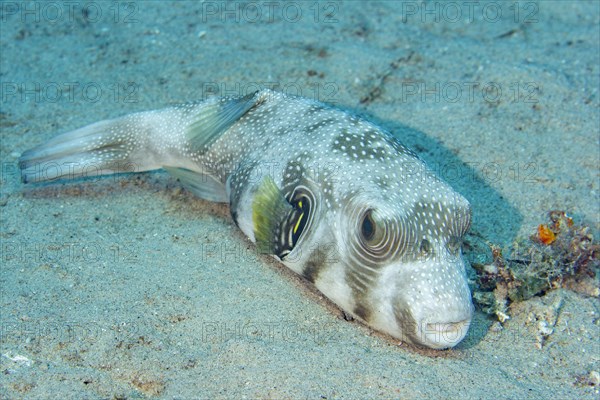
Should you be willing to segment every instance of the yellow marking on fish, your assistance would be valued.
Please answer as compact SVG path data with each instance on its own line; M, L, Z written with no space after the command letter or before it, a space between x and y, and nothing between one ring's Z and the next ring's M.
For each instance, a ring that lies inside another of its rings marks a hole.
M297 232L302 221L304 216L304 212L302 212L299 217L295 225L293 230L293 234L296 235ZM301 210L302 208L302 202L301 200L297 203Z

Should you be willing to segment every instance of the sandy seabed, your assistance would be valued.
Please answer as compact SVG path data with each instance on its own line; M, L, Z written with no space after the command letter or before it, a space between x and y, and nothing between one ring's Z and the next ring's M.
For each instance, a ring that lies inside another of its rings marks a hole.
M259 254L232 222L227 207L196 199L164 172L91 179L47 185L22 185L16 159L25 150L61 132L124 114L215 95L243 94L267 86L357 110L391 130L472 203L473 212L472 236L507 247L517 236L531 233L551 209L562 209L599 233L600 5L597 1L443 2L187 2L56 2L0 2L0 110L1 148L0 397L9 399L94 398L121 399L152 398L323 398L598 399L600 362L598 299L561 289L510 307L511 318L502 325L478 311L466 339L452 351L424 351L394 342L357 323L345 322L337 310L276 262Z

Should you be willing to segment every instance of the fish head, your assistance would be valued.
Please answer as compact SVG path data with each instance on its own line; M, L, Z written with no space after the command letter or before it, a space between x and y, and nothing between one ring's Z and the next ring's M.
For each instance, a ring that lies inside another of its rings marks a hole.
M343 173L319 183L305 184L297 192L310 199L302 204L310 204L309 221L294 248L282 262L314 283L318 289L347 312L371 327L404 341L435 349L454 347L464 338L470 325L474 309L466 275L466 263L461 253L461 243L470 225L471 215L469 202L439 178L414 154L405 153L397 156L408 162L377 170L384 180L367 173L365 168L353 170L346 165Z
M351 291L352 313L372 327L405 341L432 348L441 349L455 346L464 338L468 330L474 310L467 281L465 261L461 253L461 244L470 224L470 207L467 200L427 170L423 170L418 183L419 190L407 191L406 186L417 185L415 181L396 186L398 190L384 193L376 188L351 192L335 221L340 228L335 230L339 248L340 261L345 268L344 278Z

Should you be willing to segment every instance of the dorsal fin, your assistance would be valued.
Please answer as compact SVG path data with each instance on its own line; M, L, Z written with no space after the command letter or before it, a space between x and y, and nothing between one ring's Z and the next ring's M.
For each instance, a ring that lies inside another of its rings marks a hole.
M195 120L190 126L186 134L189 142L193 150L200 151L208 147L257 103L258 99L257 92L254 92L245 96L237 98L224 98L202 107Z

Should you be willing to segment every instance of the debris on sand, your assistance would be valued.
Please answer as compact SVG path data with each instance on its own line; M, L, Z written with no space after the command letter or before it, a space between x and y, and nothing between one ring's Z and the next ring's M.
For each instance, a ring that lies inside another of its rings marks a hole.
M600 291L598 280L600 261L600 245L594 239L589 226L576 224L565 212L555 210L548 213L549 223L539 225L532 236L518 239L509 250L509 256L504 256L499 246L488 243L491 254L490 262L472 264L477 273L476 283L477 287L474 291L473 297L484 312L497 316L501 323L510 318L507 311L510 303L527 300L535 296L540 296L553 289L564 287L594 297L599 297Z

